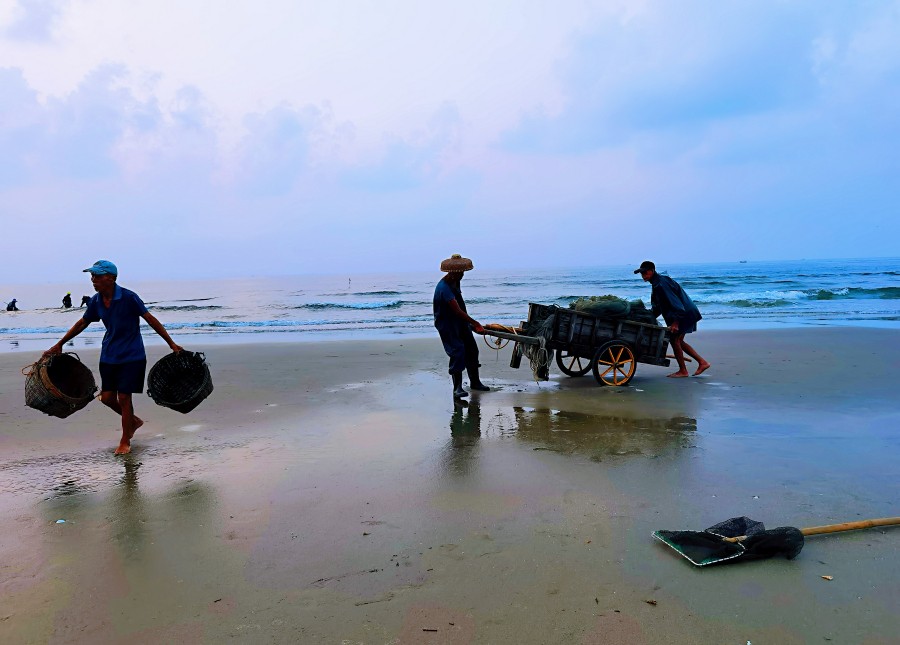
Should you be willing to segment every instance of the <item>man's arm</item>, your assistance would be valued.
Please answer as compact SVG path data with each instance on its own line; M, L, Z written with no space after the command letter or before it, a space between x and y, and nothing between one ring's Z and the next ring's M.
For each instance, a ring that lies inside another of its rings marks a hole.
M44 356L52 355L61 353L64 344L75 337L91 324L82 318L77 321L63 337L61 340L43 353Z
M147 312L141 315L142 317L148 324L169 346L175 353L183 351L182 347L178 345L173 341L164 327L151 313Z
M448 303L450 307L456 315L471 324L475 333L484 334L484 330L481 324L477 321L469 316L459 305L455 298Z

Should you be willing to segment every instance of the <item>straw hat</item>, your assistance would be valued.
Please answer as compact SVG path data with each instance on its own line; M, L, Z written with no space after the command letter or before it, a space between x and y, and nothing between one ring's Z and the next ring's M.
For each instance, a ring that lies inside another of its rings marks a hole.
M440 267L440 271L451 272L463 272L471 270L474 268L472 260L461 256L460 254L453 254L451 257L442 261Z

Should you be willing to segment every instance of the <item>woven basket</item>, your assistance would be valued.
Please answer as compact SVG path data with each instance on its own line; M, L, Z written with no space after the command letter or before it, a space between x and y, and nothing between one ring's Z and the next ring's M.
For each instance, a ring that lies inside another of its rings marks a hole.
M91 370L83 364L75 353L64 353L42 358L27 369L25 391L26 405L52 416L64 418L85 407L94 397L97 387Z
M190 412L214 390L209 369L204 354L187 351L168 354L158 361L151 369L148 376L148 395L159 405L184 413Z

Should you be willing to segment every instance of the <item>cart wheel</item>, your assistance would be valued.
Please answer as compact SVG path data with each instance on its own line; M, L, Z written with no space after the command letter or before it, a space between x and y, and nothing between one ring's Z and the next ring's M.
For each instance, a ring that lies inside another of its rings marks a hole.
M636 370L636 363L633 351L629 345L622 341L615 340L606 343L600 347L592 364L594 376L600 385L623 386L629 383Z
M558 350L556 357L556 361L559 368L566 375L572 377L578 377L583 376L591 370L592 360L574 355L564 350Z

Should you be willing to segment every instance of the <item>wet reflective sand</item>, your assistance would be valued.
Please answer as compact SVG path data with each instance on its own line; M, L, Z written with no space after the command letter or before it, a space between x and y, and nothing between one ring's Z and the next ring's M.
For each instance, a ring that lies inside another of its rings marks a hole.
M672 383L664 369L640 365L632 388L602 390L588 377L537 384L484 349L482 374L496 390L454 404L438 341L205 348L217 387L212 398L186 417L137 396L136 411L147 419L129 456L115 458L116 418L96 402L67 420L52 419L22 406L17 360L1 357L0 430L0 509L5 529L0 536L0 642L220 642L232 637L249 642L480 643L760 643L890 643L900 633L896 529L809 539L800 557L697 570L649 538L655 528L697 528L743 513L773 525L801 526L898 514L897 409L890 379L900 361L899 334L887 331L825 330L698 335L715 366L704 378ZM95 356L82 356L96 372Z

